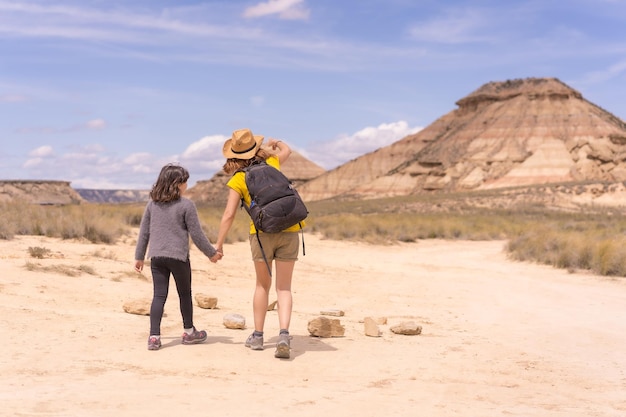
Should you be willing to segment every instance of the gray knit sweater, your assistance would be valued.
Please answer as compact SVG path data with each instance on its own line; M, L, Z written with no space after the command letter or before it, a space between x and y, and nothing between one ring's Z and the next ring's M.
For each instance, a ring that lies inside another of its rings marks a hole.
M216 255L216 250L203 232L198 216L195 204L189 199L182 197L179 199L168 203L150 201L147 205L142 218L135 254L135 260L144 260L149 243L148 258L167 257L185 261L189 259L189 236L195 244L208 258Z

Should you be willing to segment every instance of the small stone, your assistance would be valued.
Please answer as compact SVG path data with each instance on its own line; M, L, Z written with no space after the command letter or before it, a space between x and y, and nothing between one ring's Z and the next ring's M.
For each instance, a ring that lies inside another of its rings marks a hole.
M417 325L414 321L409 321L407 322L403 322L397 325L391 327L390 329L393 333L405 335L417 335L421 334L422 330L422 326Z
M233 329L245 329L245 319L242 315L234 313L230 313L225 315L223 319L223 323L226 328Z
M307 327L309 332L312 336L321 337L339 337L344 336L345 331L345 327L341 325L340 320L338 319L329 319L329 318L320 316L314 319L310 320Z
M277 301L273 301L275 302L270 303L267 308L267 311L272 311L276 308L277 304Z
M375 319L374 319L370 317L366 317L364 320L364 324L365 334L367 336L376 337L380 337L382 333L381 332Z
M195 299L197 303L200 308L209 309L216 309L218 300L216 297L211 297L207 295L203 294L195 294Z
M123 304L123 308L126 313L140 315L144 315L149 316L152 299L140 299L138 300L134 300L128 301Z
M333 316L344 316L344 311L336 309L331 309L327 310L323 310L319 313L322 315Z

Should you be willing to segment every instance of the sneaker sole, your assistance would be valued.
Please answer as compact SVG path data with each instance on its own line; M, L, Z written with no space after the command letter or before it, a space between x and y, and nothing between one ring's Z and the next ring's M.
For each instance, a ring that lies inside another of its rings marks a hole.
M182 344L184 344L188 345L201 343L207 340L208 335L205 334L203 338L196 339L190 340L185 340L183 337L182 342ZM200 333L204 333L202 332L197 332Z
M245 346L246 347L251 349L252 350L264 350L263 337L253 338L252 339L253 342L259 342L260 340L260 344L255 343L250 343L251 337L249 337L244 344Z
M182 344L188 345L201 343L205 341L206 341L207 338L206 337L202 339L196 339L192 341L182 341Z
M252 345L249 344L245 346L249 348L252 350L263 350L264 348L261 344L261 346L256 345Z
M285 343L281 344L278 344L276 348L275 357L277 358L286 359L290 358L290 346Z

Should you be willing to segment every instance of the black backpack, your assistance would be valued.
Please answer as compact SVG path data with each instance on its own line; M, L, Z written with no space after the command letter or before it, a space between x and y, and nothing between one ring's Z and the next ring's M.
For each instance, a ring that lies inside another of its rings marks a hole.
M241 170L245 173L245 181L252 201L249 207L242 201L242 205L250 216L256 229L268 233L276 233L302 222L308 215L308 211L304 203L290 181L282 172L263 161L258 161Z

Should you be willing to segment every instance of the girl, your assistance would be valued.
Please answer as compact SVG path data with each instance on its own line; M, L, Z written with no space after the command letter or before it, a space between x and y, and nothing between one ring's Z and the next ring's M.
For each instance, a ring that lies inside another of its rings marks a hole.
M255 350L262 350L264 346L263 331L271 284L271 276L268 268L275 260L276 270L276 285L278 312L280 331L276 347L275 358L290 358L290 343L289 328L292 309L292 299L291 286L293 271L299 252L299 233L301 226L297 224L278 233L260 233L259 238L268 263L266 264L259 243L256 238L256 231L251 220L250 225L250 242L256 277L256 285L253 299L254 331L245 342L245 346ZM234 174L226 185L230 188L226 207L221 221L216 247L223 254L223 244L234 219L241 199L249 206L251 199L245 181L245 173L240 171L260 158L278 170L291 154L290 146L281 141L270 139L267 146L278 151L275 156L265 149L260 149L264 136L255 136L248 128L234 131L231 138L224 143L223 153L227 160L223 167L226 174Z
M135 270L140 273L143 269L145 254L150 243L148 256L151 260L151 269L153 280L153 298L150 311L150 334L148 340L148 350L157 350L161 347L160 328L164 307L168 294L170 273L174 278L179 298L184 330L182 337L182 344L200 343L206 340L207 334L205 330L197 331L193 323L193 307L191 289L191 281L192 277L189 256L189 236L197 247L215 264L223 255L214 248L202 230L195 205L191 200L181 197L186 190L189 173L185 168L171 163L163 167L150 193L151 200L147 204L141 222L135 254Z

